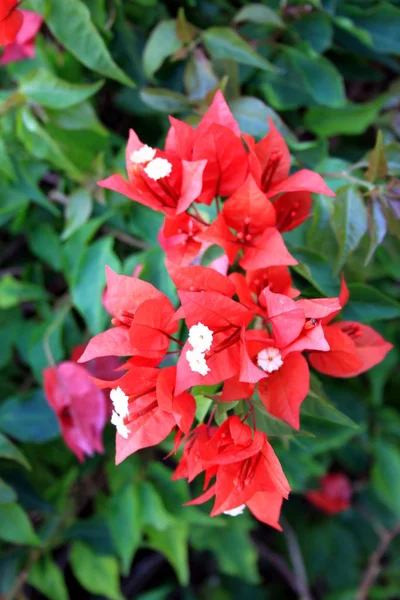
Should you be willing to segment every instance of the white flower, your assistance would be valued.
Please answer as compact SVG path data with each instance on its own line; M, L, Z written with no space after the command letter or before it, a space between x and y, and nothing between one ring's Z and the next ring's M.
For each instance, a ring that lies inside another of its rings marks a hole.
M246 507L245 503L241 505L228 511L224 511L224 514L234 517L243 514L244 511Z
M122 417L119 415L114 411L113 410L111 419L111 423L116 426L117 431L120 435L126 439L127 438L130 431L125 424Z
M210 369L207 364L205 358L204 354L196 350L188 350L186 353L186 357L188 361L190 367L193 372L197 372L204 376L210 371Z
M156 149L152 148L145 144L140 149L135 151L130 155L130 159L133 163L138 164L142 164L150 162L154 157L156 153Z
M212 344L213 338L213 331L203 324L200 321L197 325L193 325L189 330L189 335L188 340L193 349L200 352L204 352L210 349Z
M280 352L277 348L273 347L269 347L260 351L257 356L257 363L260 368L269 373L279 370L283 363L282 357Z
M110 399L112 400L115 412L123 418L124 417L128 416L129 412L128 402L129 398L123 391L120 387L115 388L117 389L112 389L110 393Z
M148 163L144 170L148 177L156 181L167 176L171 173L172 169L172 164L167 160L163 158L158 157Z

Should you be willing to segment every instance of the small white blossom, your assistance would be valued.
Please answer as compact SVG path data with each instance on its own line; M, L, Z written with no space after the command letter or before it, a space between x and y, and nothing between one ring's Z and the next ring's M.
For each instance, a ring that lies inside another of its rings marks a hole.
M172 168L172 164L167 160L163 158L157 157L147 164L144 170L148 177L156 181L167 176L171 174Z
M260 351L257 356L257 363L260 368L269 373L279 370L283 363L282 357L280 352L277 348L273 347L269 347Z
M224 514L234 517L243 514L244 511L246 507L245 503L241 505L228 511L224 511Z
M200 321L197 325L193 325L189 330L189 335L188 340L193 349L201 352L205 352L210 349L212 344L213 338L213 331L203 324Z
M112 389L110 393L110 399L112 400L115 412L122 417L128 416L129 412L129 405L128 407L129 396L126 395L120 387L115 388L117 389Z
M116 426L117 431L120 435L126 439L127 438L130 431L125 424L122 417L119 415L114 411L113 410L111 419L111 423Z
M130 159L133 163L138 164L142 164L150 162L154 157L156 153L156 149L152 148L145 144L140 149L135 151L130 155Z
M204 376L210 371L210 369L207 364L205 358L204 354L196 350L188 350L186 353L186 357L188 361L190 367L193 372L196 372Z

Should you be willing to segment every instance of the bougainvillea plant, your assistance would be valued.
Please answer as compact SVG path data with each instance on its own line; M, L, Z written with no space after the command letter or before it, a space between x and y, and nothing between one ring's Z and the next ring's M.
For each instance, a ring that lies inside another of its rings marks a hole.
M197 504L215 498L211 516L225 513L236 517L247 507L260 520L278 529L282 501L288 497L290 488L279 461L265 433L258 429L256 406L298 430L301 426L300 407L310 388L310 367L334 377L353 377L381 362L391 347L374 329L358 323L336 320L349 296L344 278L338 298L300 298L293 288L289 267L297 262L287 249L281 233L294 229L310 215L312 193L334 195L318 174L304 168L290 175L290 155L284 139L270 120L268 135L257 144L250 135L242 135L220 91L216 93L214 101L196 129L172 117L164 151L147 146L131 130L126 151L127 180L117 173L99 183L165 215L160 240L167 253L166 265L181 302L178 308L153 285L134 276L119 275L108 267L105 304L111 315L111 327L90 340L78 363L110 357L127 359L110 378L96 374L92 379L99 389L111 389L112 412L111 421L116 427L116 464L142 448L157 445L174 431L174 451L184 450L173 478L192 480L204 472L204 493L191 502ZM78 402L66 407L60 387L56 406L65 439L78 455L102 448L97 435L102 426L104 413L102 396L83 411ZM58 373L66 383L69 378L88 374L74 363L65 363L46 373L45 384L51 398ZM197 385L214 402L206 421L194 426ZM200 265L202 257L211 244L221 247L224 254L208 266ZM226 419L214 421L217 408L227 402ZM323 492L316 492L309 498L315 502L332 484L323 480Z

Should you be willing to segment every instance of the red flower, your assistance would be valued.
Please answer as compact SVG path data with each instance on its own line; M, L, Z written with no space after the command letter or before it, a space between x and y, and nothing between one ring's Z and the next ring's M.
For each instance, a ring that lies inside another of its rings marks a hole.
M170 116L171 128L167 136L165 151L186 160L192 160L197 161L206 159L207 163L203 178L203 189L198 201L208 204L217 196L228 196L234 193L243 183L248 172L247 157L246 151L241 140L239 127L232 114L221 92L217 91L210 107L200 122L196 130L184 123Z
M344 378L354 377L370 369L382 361L393 346L371 327L356 322L342 321L330 324L330 321L339 313L335 313L324 319L322 327L325 338L331 349L327 352L311 352L309 356L310 364L319 371L327 375ZM343 277L341 289L340 299L342 306L348 301L349 293Z
M211 478L215 477L215 481L203 495L187 504L200 504L215 496L215 501L211 517L225 512L235 515L238 508L245 504L259 520L281 530L278 521L283 498L287 498L291 489L282 470L279 461L265 435L258 431L254 431L248 426L242 423L236 415L228 418L218 429L209 441L205 441L197 449L200 460L192 471L192 476L199 471L200 465L206 472L205 487L209 485ZM175 478L189 474L188 457L184 455L186 469L178 468L175 474Z
M17 22L19 19L18 15L21 14L23 18L22 25L18 31L13 41L8 43L0 59L0 65L4 65L13 62L34 58L35 54L35 38L41 27L44 19L38 14L30 11L24 11L15 10L12 14L17 16ZM0 24L0 32L2 28L2 24ZM0 34L0 46L1 44L1 32Z
M146 206L170 216L174 216L187 210L191 203L198 198L202 190L203 172L206 164L206 160L187 161L160 150L151 148L141 142L135 132L131 129L126 151L126 166L129 178L128 182L117 174L99 182L98 185L118 192Z
M183 266L190 265L194 260L208 245L197 237L206 227L186 213L171 217L167 217L159 234L158 240L168 259L175 263Z
M188 266L184 267L175 265L167 259L165 262L168 272L173 282L178 290L187 291L203 291L216 292L232 298L235 293L235 286L230 279L211 268L200 266Z
M2 0L0 8L0 45L3 46L14 43L18 33L22 26L23 22L23 16L22 11L17 9L19 4L17 0Z
M95 451L103 453L102 433L106 420L107 413L106 400L102 392L94 383L85 368L69 361L65 361L54 367L48 368L43 371L44 389L47 401L56 413L63 438L68 447L75 453L81 462L84 458L84 454L92 456Z
M351 505L352 490L350 481L346 475L339 473L332 473L321 478L319 490L306 493L306 498L313 504L324 512L330 515L347 510Z
M114 327L93 337L89 342L79 362L84 362L103 356L131 356L140 354L145 357L154 358L162 357L167 344L168 334L176 329L176 323L171 323L173 308L169 300L151 284L136 278L117 274L110 268L106 266L107 286L107 305L113 317L112 322ZM130 330L145 336L142 340L135 336ZM166 330L160 331L164 326Z
M114 356L108 356L106 357L101 357L91 360L84 365L83 366L94 378L106 380L110 380L110 387L112 387L112 381L120 377L121 376L118 370L121 366L121 360ZM71 361L77 363L78 363L86 348L86 344L80 344L82 345L75 346L71 354Z
M257 269L280 265L292 265L298 263L287 250L281 236L275 226L276 220L275 209L264 193L260 191L251 174L239 189L224 203L222 211L217 218L199 238L221 246L227 255L231 264L235 261L238 251L243 250L243 256L239 263L244 269ZM231 230L235 230L235 235Z

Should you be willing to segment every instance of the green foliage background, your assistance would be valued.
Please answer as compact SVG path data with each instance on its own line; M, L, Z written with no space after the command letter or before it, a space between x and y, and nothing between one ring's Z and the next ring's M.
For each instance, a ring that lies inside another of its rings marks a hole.
M182 508L190 493L183 482L169 482L173 460L163 461L169 447L144 451L114 468L113 430L105 430L106 453L79 465L60 438L57 423L41 392L42 368L69 357L73 347L106 327L107 317L100 300L105 281L104 264L129 275L138 263L144 264L143 276L174 298L156 239L162 217L118 195L96 187L96 181L124 167L124 146L130 126L150 145L162 145L170 113L196 123L218 86L222 88L243 131L261 137L267 133L269 115L287 138L295 164L318 170L337 193L336 198L314 197L313 219L284 237L300 264L294 269L295 285L307 295L336 295L343 269L352 294L343 317L371 324L398 347L400 307L400 181L400 2L365 0L248 3L241 0L190 0L184 3L155 0L26 0L23 6L42 13L46 24L38 37L36 59L8 65L0 71L0 401L0 593L2 598L90 598L161 600L169 598L220 600L308 598L301 586L306 579L295 559L302 556L313 599L354 600L370 557L400 522L400 435L398 350L393 350L382 364L355 380L315 380L302 412L302 436L270 418L262 427L276 438L275 446L294 491L284 510L286 536L259 525L248 517L210 519L205 508ZM355 491L352 509L333 517L322 515L301 496L332 468L350 475ZM376 600L400 598L400 538L394 538L369 597Z

